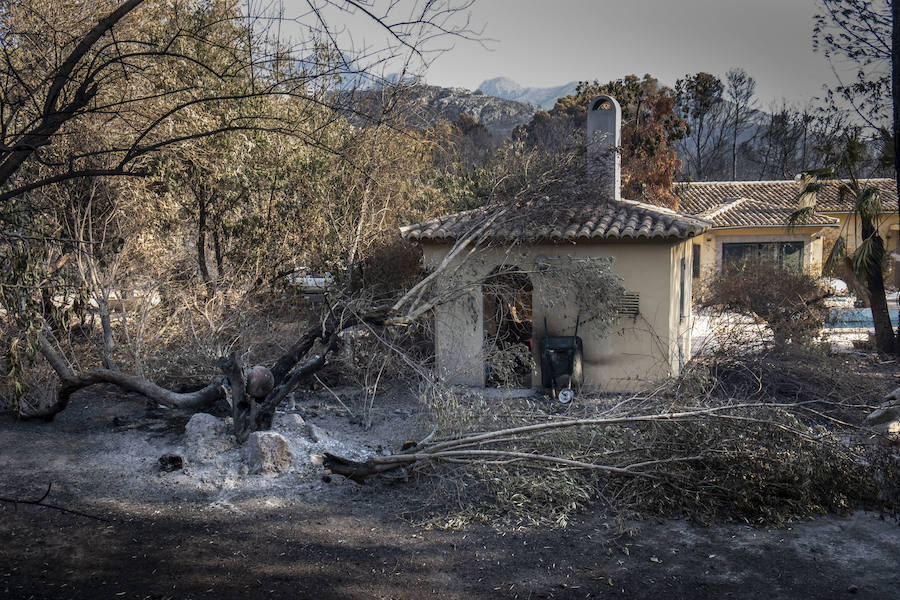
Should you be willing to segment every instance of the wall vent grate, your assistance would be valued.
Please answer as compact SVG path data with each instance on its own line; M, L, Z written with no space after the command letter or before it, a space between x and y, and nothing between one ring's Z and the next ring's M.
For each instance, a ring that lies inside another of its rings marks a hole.
M631 316L635 317L640 314L639 307L639 293L631 292L625 292L619 302L617 309L617 314L624 316Z

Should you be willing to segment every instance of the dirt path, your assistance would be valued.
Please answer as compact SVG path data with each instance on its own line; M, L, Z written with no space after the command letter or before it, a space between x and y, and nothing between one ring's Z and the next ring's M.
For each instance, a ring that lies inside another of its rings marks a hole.
M180 444L179 415L148 416L140 401L107 397L78 402L54 424L20 423L0 416L0 496L34 497L49 480L55 482L51 501L112 520L108 523L32 506L0 504L0 598L398 598L703 598L896 598L900 592L900 526L862 511L848 518L829 517L775 531L725 523L709 527L678 521L636 523L634 535L621 535L609 520L589 515L560 530L538 529L499 531L477 525L454 531L427 530L413 524L422 490L411 484L360 486L336 478L329 484L304 469L281 477L224 477L213 468L186 474L160 474L155 458ZM390 405L371 436L399 436L408 413ZM335 424L330 413L321 410L317 420L326 431Z

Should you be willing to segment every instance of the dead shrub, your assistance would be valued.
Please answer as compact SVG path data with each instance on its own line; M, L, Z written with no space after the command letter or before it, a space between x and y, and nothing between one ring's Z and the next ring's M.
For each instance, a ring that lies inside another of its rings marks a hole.
M826 294L819 280L806 273L782 267L770 261L752 260L725 268L705 281L699 294L701 307L736 312L760 319L772 329L775 346L782 346L787 343L807 344L813 341L824 325L828 314L824 301Z
M687 364L682 376L671 381L669 393L681 397L695 397L724 402L737 398L746 401L810 402L819 400L848 405L865 405L884 394L884 384L876 379L862 376L858 373L868 370L867 359L845 354L831 354L824 347L791 345L782 347L771 347L751 352L743 352L738 348L729 347L706 355L697 356Z
M34 354L15 356L15 352L7 352L7 357L0 357L0 411L7 411L18 416L26 416L43 413L56 399L56 376L48 364L40 357Z
M331 358L332 368L329 372L342 383L358 388L359 393L353 396L350 407L355 416L359 417L367 430L372 424L379 394L401 387L413 389L423 381L429 380L433 361L433 333L429 322L418 322L402 328L376 328L364 324L343 330L340 335L340 350Z

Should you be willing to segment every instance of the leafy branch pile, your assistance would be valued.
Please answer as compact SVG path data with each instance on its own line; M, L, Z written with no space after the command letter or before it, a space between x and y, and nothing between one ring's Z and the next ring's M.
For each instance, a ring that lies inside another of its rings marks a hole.
M783 363L785 356L762 355L700 363L669 387L644 396L590 399L565 411L544 400L491 400L439 390L430 396L433 433L414 447L392 456L377 456L359 464L326 454L323 466L358 481L400 468L411 469L432 480L459 504L434 506L436 523L450 511L459 518L565 525L572 514L590 509L627 517L672 516L702 519L724 518L756 523L780 523L825 512L845 512L861 505L895 512L900 502L900 465L880 446L871 444L871 432L848 424L850 418L859 423L865 408L858 396L878 397L877 386L808 354L792 357L799 366L792 379ZM820 388L834 391L816 396L798 393L805 387L814 389L817 375L830 372ZM852 389L857 393L839 401L838 395Z

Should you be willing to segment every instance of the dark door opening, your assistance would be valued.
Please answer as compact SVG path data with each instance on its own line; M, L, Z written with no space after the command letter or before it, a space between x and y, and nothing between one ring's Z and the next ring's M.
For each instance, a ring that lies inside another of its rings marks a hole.
M533 287L527 274L517 267L498 267L486 279L483 284L484 310L484 346L486 385L494 387L530 387L533 368L532 315L532 299Z

